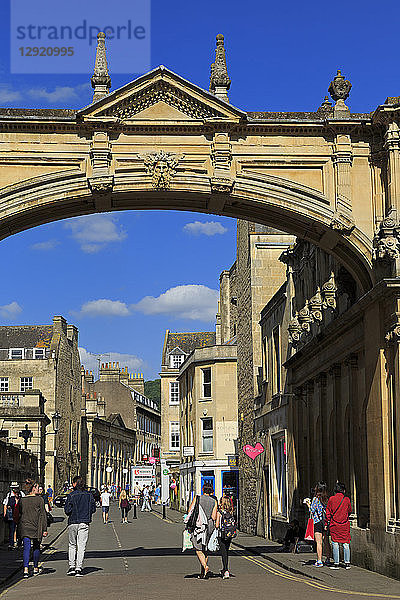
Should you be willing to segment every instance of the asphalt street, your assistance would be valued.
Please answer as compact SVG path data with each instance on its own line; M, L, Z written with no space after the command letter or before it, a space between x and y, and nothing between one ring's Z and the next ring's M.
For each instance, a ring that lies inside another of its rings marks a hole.
M97 512L92 523L85 561L84 578L66 577L68 540L66 531L43 556L43 573L37 577L12 582L0 595L1 600L18 600L39 598L43 600L90 600L106 598L110 600L137 598L144 600L197 600L209 597L214 600L259 600L263 598L287 600L305 599L310 600L357 598L400 598L400 585L398 596L386 594L383 588L380 594L370 595L366 593L334 588L320 582L288 572L245 550L238 548L232 553L230 567L233 577L224 581L220 576L221 560L218 555L211 556L209 563L214 575L208 580L198 580L198 561L192 552L181 553L182 524L163 521L157 514L138 513L138 519L127 524L121 524L117 508L112 506L109 525L102 524L101 512Z

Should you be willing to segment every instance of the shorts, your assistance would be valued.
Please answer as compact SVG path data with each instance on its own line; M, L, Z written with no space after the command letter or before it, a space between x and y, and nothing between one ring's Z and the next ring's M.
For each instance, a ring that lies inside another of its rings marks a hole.
M102 512L107 514L108 512L109 514L109 506L102 506Z
M323 534L324 532L324 525L323 521L319 521L316 523L314 523L314 533L319 533Z

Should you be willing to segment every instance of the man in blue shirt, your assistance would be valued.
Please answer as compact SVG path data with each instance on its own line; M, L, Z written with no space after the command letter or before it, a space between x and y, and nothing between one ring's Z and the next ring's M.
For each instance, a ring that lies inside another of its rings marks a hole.
M73 490L68 496L65 505L64 510L68 517L69 551L69 568L66 575L80 577L83 575L82 571L84 556L89 534L89 525L92 519L92 515L96 510L96 506L94 498L92 494L86 490L85 482L81 476L76 476L73 480Z

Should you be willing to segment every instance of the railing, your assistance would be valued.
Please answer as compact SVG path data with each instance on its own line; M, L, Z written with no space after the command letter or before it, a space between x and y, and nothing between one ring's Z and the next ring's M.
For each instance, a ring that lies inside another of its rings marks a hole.
M20 403L21 395L15 394L8 394L0 393L0 407L4 408L7 407L14 407L16 408L20 406Z

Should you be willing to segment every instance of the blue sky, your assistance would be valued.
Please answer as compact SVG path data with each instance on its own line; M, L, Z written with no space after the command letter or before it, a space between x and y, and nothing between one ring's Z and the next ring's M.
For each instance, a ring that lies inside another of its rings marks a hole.
M0 299L1 323L48 323L53 314L62 314L80 328L80 345L91 353L114 353L109 358L118 360L117 353L128 355L120 360L151 379L158 373L163 336L166 328L176 331L212 329L215 299L220 270L230 267L235 257L236 222L218 217L174 212L128 212L82 218L50 224L14 236L0 243L0 258L3 268L3 284ZM341 0L328 4L312 0L300 2L288 0L284 3L257 1L245 4L236 1L164 2L153 0L151 4L151 23L148 31L151 50L148 60L150 68L163 64L194 83L208 89L210 63L214 60L215 34L224 32L229 74L232 80L229 96L231 103L245 110L315 110L321 102L338 67L353 84L348 104L353 112L371 111L388 96L400 95L400 69L398 46L399 1L389 0L383 11L371 0L349 2ZM88 52L87 73L37 74L10 73L10 8L6 1L1 3L0 70L0 106L80 108L91 102L90 78L94 60L94 47ZM113 90L133 79L138 62L132 53L132 68L123 73L113 73L113 62L118 65L116 45L111 40L108 44L108 57ZM53 5L51 18L62 23L61 5L71 7L77 0ZM110 6L110 19L120 17L111 3L91 0L104 12ZM45 15L45 0L29 4ZM115 4L123 14L131 4L127 0ZM11 0L16 7L25 0Z

